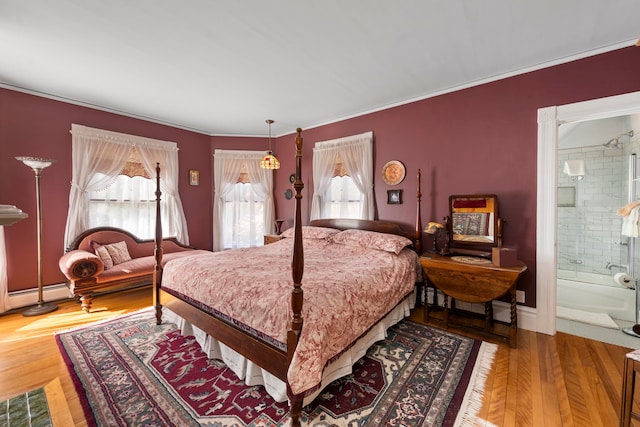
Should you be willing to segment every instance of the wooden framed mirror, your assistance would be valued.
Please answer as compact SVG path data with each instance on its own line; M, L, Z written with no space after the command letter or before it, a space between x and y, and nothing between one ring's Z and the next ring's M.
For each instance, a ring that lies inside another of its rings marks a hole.
M491 255L491 247L501 246L501 221L499 215L499 204L498 197L492 193L482 195L453 195L449 197L450 218L447 225L449 234L449 245L451 252L474 254L476 252L480 255Z

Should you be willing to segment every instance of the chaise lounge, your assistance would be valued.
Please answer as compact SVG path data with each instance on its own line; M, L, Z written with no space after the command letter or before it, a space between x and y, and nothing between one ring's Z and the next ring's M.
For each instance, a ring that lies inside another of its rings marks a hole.
M113 227L98 227L87 230L79 235L71 244L64 255L59 259L59 267L67 279L67 285L72 295L79 296L84 311L90 311L94 293L109 290L115 290L152 283L155 266L154 250L156 245L153 239L142 240L125 230ZM203 250L197 250L191 247L180 244L175 238L167 238L162 240L163 257L163 264L172 259L210 252Z

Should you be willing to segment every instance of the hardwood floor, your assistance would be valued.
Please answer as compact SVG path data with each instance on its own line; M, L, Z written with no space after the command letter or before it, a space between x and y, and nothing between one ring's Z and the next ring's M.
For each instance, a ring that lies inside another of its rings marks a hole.
M45 385L55 378L59 377L75 426L87 426L82 408L66 366L61 356L54 337L54 332L109 318L150 306L152 301L151 287L125 291L101 295L94 299L91 313L86 313L81 310L79 303L71 300L58 303L58 310L51 313L35 317L25 317L19 312L0 316L0 402L16 395Z
M612 426L618 425L624 356L630 349L561 333L551 336L520 330L518 334L518 349L511 349L506 343L478 335L474 337L498 343L499 347L491 372L486 381L484 401L478 417L495 426ZM149 306L151 302L151 290L149 287L103 295L95 298L93 312L89 314L82 312L78 303L71 301L60 302L58 311L37 317L23 317L20 312L0 316L0 402L15 395L44 385L59 377L76 427L87 425L75 390L54 338L56 331L134 311ZM416 309L411 318L417 321L422 319L421 309ZM455 330L450 330L468 335L467 331Z

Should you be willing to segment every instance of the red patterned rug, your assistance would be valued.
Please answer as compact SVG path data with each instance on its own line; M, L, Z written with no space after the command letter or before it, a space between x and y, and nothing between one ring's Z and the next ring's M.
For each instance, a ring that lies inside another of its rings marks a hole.
M84 408L88 424L98 426L275 426L288 425L288 404L275 402L261 386L247 386L219 361L207 359L193 337L183 337L172 323L156 326L152 310L144 311L58 333L56 339L72 376ZM332 383L309 405L303 409L303 425L326 426L430 426L473 425L477 408L480 403L485 376L490 368L497 346L464 337L405 320L390 329L386 340L376 343L355 366L352 374Z

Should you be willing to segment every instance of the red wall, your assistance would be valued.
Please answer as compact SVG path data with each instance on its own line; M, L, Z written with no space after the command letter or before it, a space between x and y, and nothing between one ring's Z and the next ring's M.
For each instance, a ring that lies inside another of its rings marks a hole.
M640 68L640 48L630 47L584 59L304 131L303 175L305 184L303 210L307 217L312 186L311 171L312 148L315 142L371 131L374 135L375 189L378 218L399 221L410 227L415 223L416 170L422 169L422 221L441 220L447 213L448 196L452 194L493 193L499 195L501 216L505 218L504 245L518 246L519 256L529 267L518 287L527 292L527 304L535 305L536 191L537 110L542 107L565 104L640 90L637 72ZM211 249L212 175L212 155L214 148L263 150L267 148L265 138L211 137L109 113L0 89L0 171L0 203L16 205L30 214L30 218L5 229L8 257L9 290L32 288L36 283L36 240L34 174L13 157L21 155L57 158L59 163L43 171L44 282L48 284L63 282L56 263L62 253L71 169L71 123L177 142L180 149L180 191L187 219L192 245ZM289 185L288 177L294 170L294 134L275 139L274 149L283 167L274 173L277 217L292 219L294 202L283 197ZM406 165L407 177L399 186L388 186L381 178L381 167L389 160L400 160ZM391 188L403 190L403 205L386 205L386 191ZM200 187L189 187L187 177L188 169L200 169Z
M180 178L180 192L190 233L190 244L200 248L211 249L211 186L210 137L205 135L79 106L0 88L0 168L2 175L0 182L0 203L14 205L28 213L29 217L5 229L9 291L31 288L37 286L37 250L35 180L33 172L13 157L24 155L57 159L57 163L42 171L41 184L43 228L43 280L45 285L64 282L64 278L58 267L58 259L64 252L64 238L71 178L71 136L70 131L72 123L118 132L176 142L179 148ZM188 169L197 169L201 171L201 186L188 186Z
M517 287L527 292L527 305L535 306L537 177L537 110L543 107L566 104L640 90L640 47L631 47L470 88L305 131L303 166L306 186L304 196L308 202L307 190L312 184L310 176L312 149L315 142L372 131L374 135L375 189L379 219L396 220L411 226L415 223L416 174L419 168L422 172L422 221L441 220L448 212L448 196L452 194L494 193L499 196L501 216L506 219L504 230L504 245L517 247L519 256L529 267ZM276 194L279 217L292 218L293 200L286 201L283 194L288 185L288 175L294 171L294 135L279 137L275 146L282 165L276 176ZM401 184L391 187L380 178L383 165L390 160L400 160L406 165L407 176ZM386 191L393 188L403 189L403 205L386 205ZM424 236L423 247L429 247L432 241Z

